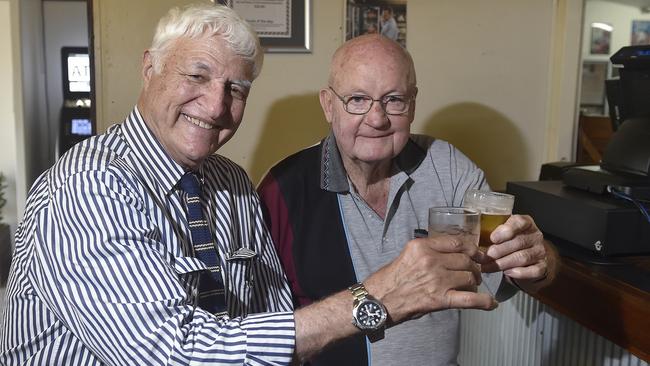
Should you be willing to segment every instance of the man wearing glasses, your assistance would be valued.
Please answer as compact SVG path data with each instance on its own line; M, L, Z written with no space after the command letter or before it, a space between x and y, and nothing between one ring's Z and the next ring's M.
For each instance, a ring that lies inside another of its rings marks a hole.
M290 156L271 169L258 188L265 208L266 219L291 287L296 306L305 306L346 288L350 290L360 306L353 311L353 323L362 330L362 334L337 343L312 359L312 365L361 364L384 365L455 365L459 346L459 306L451 304L412 321L395 325L391 320L391 310L381 306L383 296L354 283L363 283L373 273L402 259L411 247L405 244L415 237L426 236L428 208L434 206L461 206L465 191L469 189L489 189L483 172L463 154L447 142L409 133L414 116L417 92L415 71L411 57L398 43L378 35L365 35L346 42L333 56L328 86L320 91L320 102L332 132L318 144ZM516 293L515 285L532 292L549 283L555 272L555 256L530 217L515 215L491 235L495 243L485 257L471 257L483 265L483 281L497 300L504 300ZM449 270L468 259L446 250L426 248L431 260L426 274L442 284L456 275ZM477 287L460 285L455 288L475 292ZM402 303L416 301L411 296L404 296ZM414 273L405 282L416 281L418 274ZM430 297L436 301L436 286Z

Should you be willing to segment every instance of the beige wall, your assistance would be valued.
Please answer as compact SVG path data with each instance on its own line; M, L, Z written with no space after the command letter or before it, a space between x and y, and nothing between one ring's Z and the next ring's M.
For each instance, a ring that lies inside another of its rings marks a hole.
M449 140L461 148L485 170L493 187L501 189L508 180L535 180L541 163L552 160L571 159L580 28L582 2L578 0L537 1L524 0L469 1L465 0L408 0L408 47L416 63L419 91L413 131L430 134ZM256 182L273 163L292 152L316 142L329 129L318 106L317 92L326 82L329 58L342 41L343 0L312 0L313 50L312 54L267 54L263 72L255 82L241 130L220 152L242 165ZM95 0L95 30L97 58L98 116L100 129L121 120L134 104L140 87L139 64L143 50L150 42L156 21L171 4L179 4L185 1L157 1Z
M189 3L192 1L174 0L144 0L140 1L124 0L93 0L93 12L96 92L97 126L100 132L112 124L122 120L135 104L141 86L140 69L140 64L144 50L150 45L155 27L159 18L171 7Z
M22 187L17 182L22 182L17 166L18 156L16 140L17 140L17 125L20 115L16 107L20 99L20 89L18 84L20 69L17 65L18 56L17 33L14 27L19 25L12 20L17 12L16 8L17 2L0 0L0 86L0 131L0 170L5 176L7 180L7 189L5 193L7 203L3 210L4 222L10 224L15 230L18 214L22 210L25 193L24 189L17 191L17 186ZM16 202L21 202L19 206Z

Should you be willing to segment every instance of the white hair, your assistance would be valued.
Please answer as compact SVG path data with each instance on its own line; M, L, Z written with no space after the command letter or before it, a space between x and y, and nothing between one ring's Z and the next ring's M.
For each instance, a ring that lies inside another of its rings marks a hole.
M150 50L153 66L156 73L161 72L162 62L170 47L176 40L183 37L190 38L198 38L204 36L218 36L225 40L232 51L246 61L251 63L253 67L253 79L259 75L262 67L264 54L255 31L252 27L233 10L226 6L207 3L189 5L181 9L173 8L159 21Z

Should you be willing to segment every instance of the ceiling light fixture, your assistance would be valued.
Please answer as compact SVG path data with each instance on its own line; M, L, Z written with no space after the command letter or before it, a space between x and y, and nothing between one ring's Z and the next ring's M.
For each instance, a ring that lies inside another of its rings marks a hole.
M606 23L596 22L595 22L591 24L592 29L593 28L597 28L610 32L612 32L614 27Z

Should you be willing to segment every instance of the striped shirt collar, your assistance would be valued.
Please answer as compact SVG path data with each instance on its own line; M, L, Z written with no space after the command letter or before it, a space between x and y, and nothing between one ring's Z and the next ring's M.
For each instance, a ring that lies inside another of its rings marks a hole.
M184 168L172 159L146 124L139 111L137 105L123 123L124 136L134 154L136 162L140 165L149 177L155 177L156 184L162 187L167 194L171 193L178 182L185 172Z
M333 132L331 132L321 143L321 180L320 185L323 190L339 193L349 192L350 188L346 172ZM399 169L409 175L416 170L426 156L426 151L410 138L404 148L393 161Z

